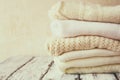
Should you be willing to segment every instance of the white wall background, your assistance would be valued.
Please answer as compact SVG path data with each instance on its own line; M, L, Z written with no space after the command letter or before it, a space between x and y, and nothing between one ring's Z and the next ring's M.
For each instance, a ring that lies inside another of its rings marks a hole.
M49 34L50 34L49 25L48 11L52 5L56 2L58 2L55 0L0 0L0 60L3 60L11 56L20 55L32 54L37 55L35 54L42 55L46 55L47 53L47 52L44 47L45 42L48 38Z

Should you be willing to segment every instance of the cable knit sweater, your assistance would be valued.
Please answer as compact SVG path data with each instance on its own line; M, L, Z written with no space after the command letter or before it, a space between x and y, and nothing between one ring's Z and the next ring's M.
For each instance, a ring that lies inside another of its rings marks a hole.
M54 39L48 42L47 45L48 51L53 55L60 55L66 52L81 50L95 49L97 48L101 49L105 49L117 52L120 52L120 41L107 38L95 36L79 36L81 37L69 38L62 38Z
M116 23L120 23L120 2L119 0L115 1L117 0L112 1L117 3L118 1L118 4L114 5L103 5L96 3L98 4L92 3L87 3L87 1L85 2L84 0L80 0L82 1L80 2L81 1L77 2L73 0L74 1L61 1L54 5L50 11L49 10L49 15L51 19L55 19L70 20L76 20L91 21L105 22ZM105 2L104 0L103 2Z

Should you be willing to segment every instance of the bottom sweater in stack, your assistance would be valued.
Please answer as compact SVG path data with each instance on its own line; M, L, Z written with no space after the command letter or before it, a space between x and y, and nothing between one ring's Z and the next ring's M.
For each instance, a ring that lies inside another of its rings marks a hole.
M116 72L120 72L120 41L107 38L103 37L95 36L78 36L80 37L68 38L60 38L54 39L48 42L47 47L51 55L53 55L55 57L54 60L57 67L62 71L66 73L101 73Z

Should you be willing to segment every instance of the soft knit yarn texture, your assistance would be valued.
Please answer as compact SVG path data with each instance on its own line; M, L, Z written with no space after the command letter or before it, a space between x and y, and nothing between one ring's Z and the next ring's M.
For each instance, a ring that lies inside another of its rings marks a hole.
M54 20L54 19L69 20L75 20L90 21L106 22L113 23L120 23L120 4L114 5L105 5L90 3L88 3L83 0L81 1L83 2L76 2L75 0L73 1L60 1L52 7L52 8L49 12L49 14L50 18ZM118 2L116 0L114 1ZM119 0L118 3L120 2Z
M55 58L55 61L54 59L56 65L61 69L66 70L64 69L75 67L82 67L80 68L89 67L101 66L106 65L111 65L112 63L112 65L116 64L120 64L120 56L114 56L110 57L95 57L91 58L81 59L72 60L67 62L63 62L61 61L57 58Z
M115 40L107 38L95 36L78 36L80 37L70 38L62 38L54 39L48 42L47 45L48 51L53 55L60 55L67 52L74 51L82 50L97 49L95 48L100 49L105 49L117 52L120 52L120 41Z
M53 36L58 37L73 37L83 35L91 35L102 36L108 38L120 40L120 24L103 23L97 22L87 22L83 21L69 20L56 20L52 22L51 25L51 31L53 35Z
M81 59L91 58L96 57L105 57L116 56L120 56L120 52L114 52L109 50L101 49L90 49L92 50L87 50L73 51L69 52L62 54L64 55L56 56L57 59L59 59L59 61L63 62L67 62L72 60Z
M92 67L82 68L78 67L74 68L70 68L65 70L64 71L60 69L62 71L66 73L115 73L113 72L117 73L115 72L120 72L120 64L115 64L117 65L107 65L96 67ZM56 66L57 66L57 65L56 64Z

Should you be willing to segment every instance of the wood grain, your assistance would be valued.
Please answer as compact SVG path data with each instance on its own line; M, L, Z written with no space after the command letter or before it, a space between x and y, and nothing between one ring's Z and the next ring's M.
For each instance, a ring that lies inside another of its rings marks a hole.
M120 73L116 73L116 76L118 80L120 80Z
M16 57L12 58L14 57L7 59L9 60L7 60L0 64L0 80L7 80L7 78L15 73L18 69L22 67L34 58L32 57L28 56L30 57L26 56L28 57L22 56L18 56Z
M82 74L80 77L81 80L117 80L116 77L112 74Z
M60 71L59 70L55 65L56 64L53 64L50 69L48 73L47 73L43 79L44 80L77 80L78 76L79 75L66 74L65 74Z
M53 58L49 56L31 57L33 56L16 56L18 57L13 57L8 59L2 63L0 63L0 80L120 80L120 73L103 74L65 74L60 71L59 70L55 64L54 65Z
M33 58L35 59L33 60L22 68L18 70L15 74L11 76L8 80L42 80L42 76L43 78L44 76L48 70L51 64L52 58L47 56L44 56L40 57Z

